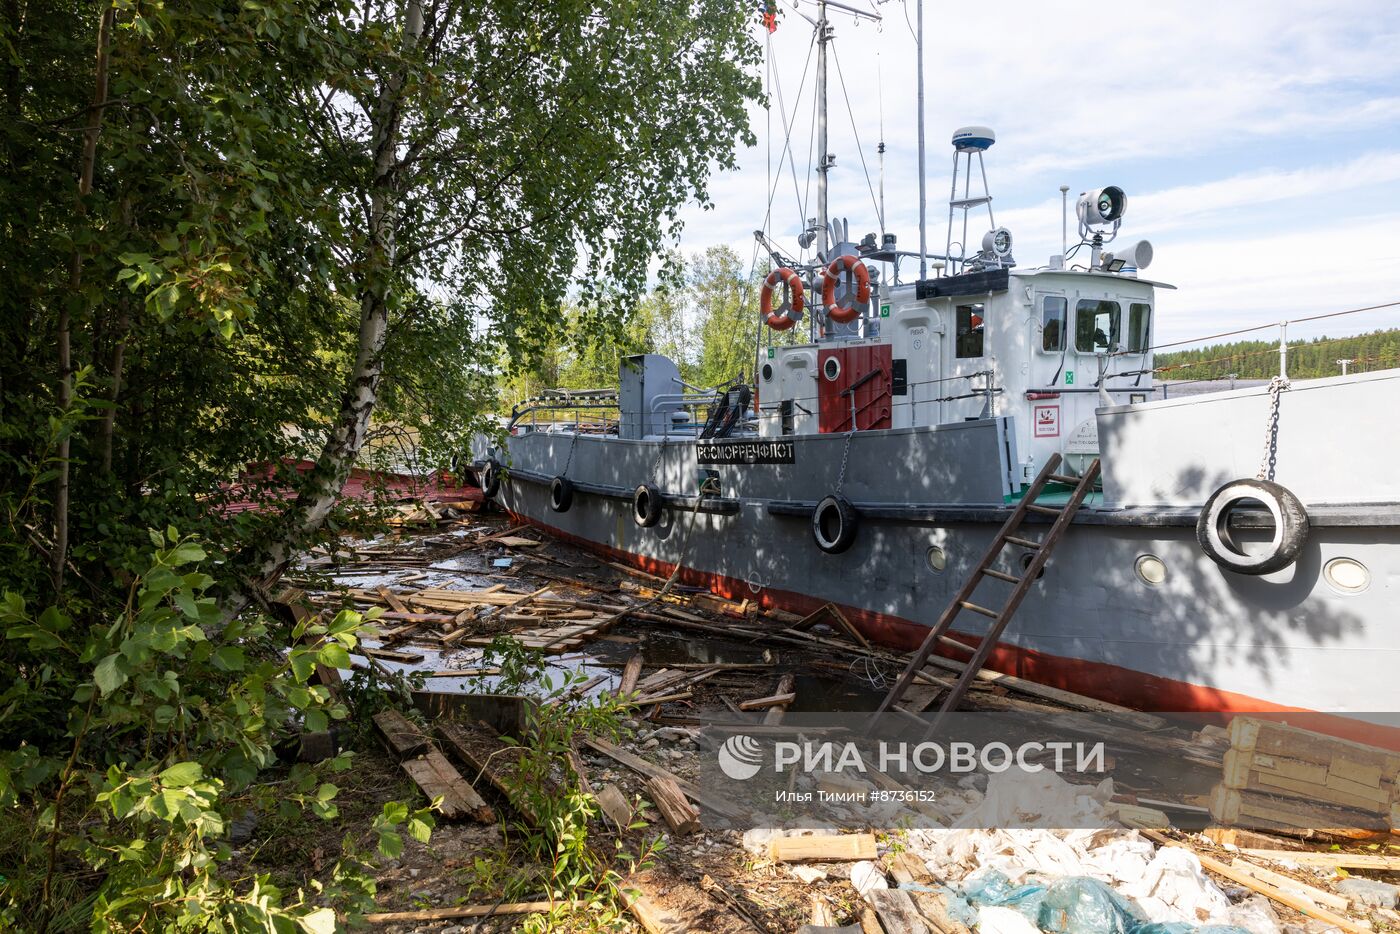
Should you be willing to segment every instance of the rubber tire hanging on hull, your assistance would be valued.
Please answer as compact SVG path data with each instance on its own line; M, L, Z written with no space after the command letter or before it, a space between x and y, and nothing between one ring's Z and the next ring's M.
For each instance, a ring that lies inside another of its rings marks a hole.
M822 499L813 511L811 522L813 537L818 547L824 552L830 554L840 554L849 549L854 542L858 529L858 514L853 505L843 497L832 494Z
M655 526L660 520L662 512L661 492L655 485L648 483L642 483L635 488L633 496L633 520L639 527L648 528Z
M501 466L495 459L489 459L481 475L481 488L485 497L493 500L499 492L501 480Z
M574 492L573 483L563 476L555 476L551 482L550 487L550 506L553 511L562 513L570 509Z
M1301 502L1291 491L1272 481L1241 479L1227 483L1214 492L1203 507L1197 525L1197 539L1205 554L1224 569L1243 575L1260 576L1284 569L1295 563L1307 541L1309 530L1308 516ZM1266 551L1258 554L1247 554L1236 542L1229 526L1230 517L1239 503L1250 499L1262 502L1270 513L1274 523L1274 536Z

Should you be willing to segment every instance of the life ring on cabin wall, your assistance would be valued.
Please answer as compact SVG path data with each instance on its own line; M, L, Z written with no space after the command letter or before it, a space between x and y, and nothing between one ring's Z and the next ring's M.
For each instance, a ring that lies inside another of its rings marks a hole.
M823 282L822 299L828 319L838 323L848 323L855 320L860 314L859 306L869 302L871 294L868 269L858 256L844 255L836 258L822 271ZM838 305L835 300L835 288L846 269L853 273L856 286L856 300L849 306Z
M761 320L775 331L783 331L792 328L800 319L805 305L804 288L801 278L796 271L786 266L774 270L767 276L761 289L760 300ZM788 295L776 310L772 307L775 289L781 284Z
M1296 562L1308 538L1309 522L1305 508L1295 494L1279 484L1264 480L1241 479L1227 483L1215 491L1207 501L1199 517L1196 530L1198 542L1207 556L1224 569L1241 574L1255 576L1267 574L1284 569ZM1275 534L1269 544L1257 552L1247 552L1235 540L1230 521L1235 509L1247 500L1257 500L1271 513Z

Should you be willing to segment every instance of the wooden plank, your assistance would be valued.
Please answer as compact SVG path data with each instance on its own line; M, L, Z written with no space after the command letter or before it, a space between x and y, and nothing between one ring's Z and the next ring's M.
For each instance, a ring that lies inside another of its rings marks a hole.
M795 693L775 694L770 696L752 699L740 702L739 706L741 710L746 711L765 709L775 706L790 704L795 698Z
M417 756L430 745L430 739L424 730L409 720L396 710L387 709L373 715L372 720L390 752L399 760Z
M425 677L429 679L442 678L488 676L501 675L502 669L498 667L477 667L461 669L445 669L425 673Z
M943 934L969 934L969 928L949 914L947 898L943 893L936 891L923 891L915 889L909 892L921 915ZM896 882L902 885L912 884L932 890L939 882L927 869L924 863L908 851L901 851L890 856L890 872Z
M1387 871L1400 871L1400 856L1335 852L1319 852L1276 849L1241 848L1240 852L1248 857L1289 862L1299 865L1333 869L1357 869Z
M1233 846L1242 851L1251 848L1255 849L1302 850L1306 847L1300 842L1257 832L1233 827L1208 827L1200 832L1221 847L1228 845Z
M742 819L748 816L747 812L730 802L706 792L691 783L679 778L668 771L601 738L592 738L585 740L588 746L648 777L660 776L672 779L688 798L698 804L723 816L735 819Z
M1372 831L1383 829L1386 818L1373 809L1347 808L1298 796L1280 796L1290 793L1287 789L1272 790L1266 787L1258 791L1232 789L1218 783L1212 790L1209 800L1210 817L1221 824L1239 824L1267 830L1297 832L1300 828L1325 829L1342 837L1363 838L1370 835L1366 830L1346 832L1347 828L1368 828Z
M411 653L388 650L380 648L369 648L361 645L356 648L352 654L358 654L369 657L406 664L410 664L423 661L424 656L420 653Z
M1250 751L1330 764L1334 759L1341 759L1355 766L1371 766L1380 769L1383 775L1393 777L1400 771L1400 753L1395 752L1272 721L1246 717L1235 717L1230 724L1231 746L1237 750Z
M444 819L453 820L467 817L483 823L494 823L495 815L491 808L441 753L434 749L421 757L402 761L401 766L430 800L441 797L439 812Z
M1275 886L1284 891L1292 891L1321 906L1343 911L1349 908L1349 900L1343 897L1314 887L1290 877L1256 865L1240 857L1236 857L1229 863L1232 867L1262 881Z
M619 695L627 695L633 693L636 689L644 661L642 654L638 653L629 658L622 674L619 686L616 692Z
M406 614L410 613L409 607L395 594L387 587L382 585L375 588L375 593L396 612Z
M449 752L468 768L468 775L473 784L483 779L508 801L515 810L531 825L537 825L540 819L527 802L517 796L509 775L515 765L515 760L504 756L491 756L495 752L506 748L497 737L480 728L439 719L435 724L437 735Z
M875 836L868 833L830 834L774 837L770 843L770 858L777 862L836 861L871 860L877 856Z
M519 532L528 530L529 526L524 524L506 528L477 538L475 544L482 544L500 539L500 538L513 535Z
M925 922L909 892L895 889L874 889L866 893L865 899L873 907L886 934L930 934L930 928Z
M787 708L791 703L792 699L772 705L768 709L763 720L763 724L769 726L778 726L784 718ZM795 682L794 676L790 672L781 677L775 692L776 696L789 695L794 699L793 687Z
M645 706L672 702L690 699L694 696L692 691L687 690L679 692L667 694L639 696L635 699L635 703L639 706Z
M625 796L615 784L609 783L594 793L594 797L603 813L619 831L626 831L633 819L633 808Z
M520 536L509 535L500 537L495 539L495 543L508 547L517 548L526 548L537 547L543 544L541 541Z
M646 780L645 787L648 794L672 832L680 837L698 831L701 826L699 811L688 801L674 779L661 776L652 776Z
M1350 934L1370 934L1370 926L1364 926L1317 905L1302 896L1285 891L1238 870L1223 862L1205 854L1195 853L1203 868L1246 887L1300 913L1337 927ZM1181 844L1153 831L1142 831L1146 835L1161 845L1183 847Z
M455 906L443 908L389 912L366 913L364 920L371 923L392 923L412 921L428 921L461 918L475 918L549 912L558 906L559 902L538 901L534 902L503 903L492 905Z

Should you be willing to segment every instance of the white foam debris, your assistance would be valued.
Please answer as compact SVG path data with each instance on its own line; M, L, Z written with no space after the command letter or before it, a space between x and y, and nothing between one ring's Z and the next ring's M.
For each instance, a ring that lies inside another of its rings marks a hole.
M1138 881L1121 885L1119 890L1136 902L1153 922L1188 922L1194 924L1228 924L1231 904L1227 896L1206 876L1196 855L1183 847L1160 847Z
M872 862L868 861L862 861L856 863L851 870L851 881L853 886L862 897L872 890L889 888L888 880L883 871Z
M1040 934L1039 929L1021 913L1011 908L990 906L979 909L977 915L977 929L980 934Z

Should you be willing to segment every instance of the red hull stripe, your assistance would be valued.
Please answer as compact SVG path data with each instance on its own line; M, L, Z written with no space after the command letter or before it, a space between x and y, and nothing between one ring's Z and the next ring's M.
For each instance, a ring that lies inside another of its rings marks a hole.
M1307 712L1307 727L1354 741L1400 749L1400 730L1367 724L1344 716L1313 712L1306 708L1282 705L1239 693L1163 677L1102 662L1053 655L1032 649L1002 644L992 652L986 668L1139 711L1271 715L1270 719L1285 719L1281 714ZM804 594L765 587L756 596L743 580L684 567L678 579L685 584L703 587L728 599L756 601L762 606L806 615L828 602ZM841 611L872 641L906 652L918 648L929 628L909 620L839 603ZM532 518L511 511L515 520L535 526L558 538L657 576L668 577L676 570L674 564L627 552L579 537ZM953 634L975 647L981 640L967 633ZM951 652L939 650L940 655L956 658Z

